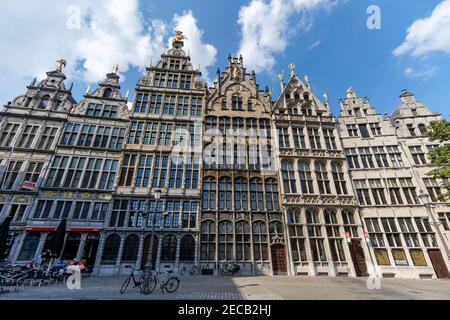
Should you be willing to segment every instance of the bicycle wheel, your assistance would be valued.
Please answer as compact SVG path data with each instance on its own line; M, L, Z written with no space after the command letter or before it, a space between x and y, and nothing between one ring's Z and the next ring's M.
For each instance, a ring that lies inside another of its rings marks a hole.
M144 285L143 289L143 293L146 295L152 294L155 289L157 285L157 281L153 278L150 278Z
M171 278L166 282L165 287L165 289L168 293L172 293L176 291L178 289L180 280L177 278Z
M124 294L127 289L129 284L131 280L131 277L128 277L124 282L121 288L120 293L123 294Z

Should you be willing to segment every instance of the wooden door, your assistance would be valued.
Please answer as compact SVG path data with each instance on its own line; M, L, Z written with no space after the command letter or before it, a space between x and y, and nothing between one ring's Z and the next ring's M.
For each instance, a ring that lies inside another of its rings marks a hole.
M359 277L367 275L367 269L363 248L362 248L360 240L352 239L352 243L350 245L349 243L349 248L357 277Z
M274 275L287 274L287 263L286 258L285 247L284 246L280 244L276 244L271 247L272 261L273 271Z
M442 278L446 279L450 278L450 275L442 255L441 251L436 249L432 249L434 250L428 250L428 253L434 269L436 273L437 278L441 279Z

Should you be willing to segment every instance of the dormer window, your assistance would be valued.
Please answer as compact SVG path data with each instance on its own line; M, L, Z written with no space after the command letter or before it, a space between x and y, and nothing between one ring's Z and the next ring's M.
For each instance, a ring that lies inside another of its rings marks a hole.
M306 116L312 116L312 111L310 107L309 106L306 106L302 107L302 114Z
M49 103L50 97L47 95L43 97L39 105L39 109L47 109Z
M408 124L408 129L411 136L415 137L416 135L414 126L412 124Z
M103 98L107 98L107 99L111 98L112 94L112 89L108 88L106 89L105 90L103 94Z
M303 95L305 101L309 101L309 94L308 93L304 93L304 97Z
M253 104L252 100L249 99L248 102L247 107L248 111L253 111Z
M294 98L296 101L300 100L300 98L299 94L295 94L294 97Z
M415 109L411 109L413 116L417 116L418 114L417 113L417 109L413 108Z
M362 116L361 112L359 108L354 108L356 118L357 117L361 117Z
M418 127L422 135L427 135L427 128L425 124L419 124Z

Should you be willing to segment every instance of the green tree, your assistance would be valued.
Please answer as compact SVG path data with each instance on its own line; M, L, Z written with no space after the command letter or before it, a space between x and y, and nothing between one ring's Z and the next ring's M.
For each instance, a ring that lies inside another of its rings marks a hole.
M428 173L434 177L432 178L443 180L442 186L447 192L441 196L441 200L445 201L450 200L450 122L446 120L440 121L433 121L430 125L428 131L428 136L431 141L438 141L445 144L443 146L436 148L429 153L429 158L431 162L437 168Z

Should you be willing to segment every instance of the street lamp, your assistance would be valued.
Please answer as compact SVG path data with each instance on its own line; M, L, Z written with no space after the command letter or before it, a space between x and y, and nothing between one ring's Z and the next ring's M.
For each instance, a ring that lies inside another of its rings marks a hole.
M421 204L422 204L426 207L428 215L430 216L432 221L432 225L434 226L441 241L444 247L448 260L450 260L450 251L446 242L443 236L439 227L440 223L436 221L435 217L431 209L432 207L432 200L429 194L424 192L422 192L418 197Z
M152 224L151 237L149 253L148 252L147 261L145 267L147 267L150 263L150 270L153 270L154 266L153 265L153 256L154 236L155 232L156 216L158 205L158 203L161 197L162 191L161 189L155 189L153 190L153 194L155 201L155 209L152 216Z

